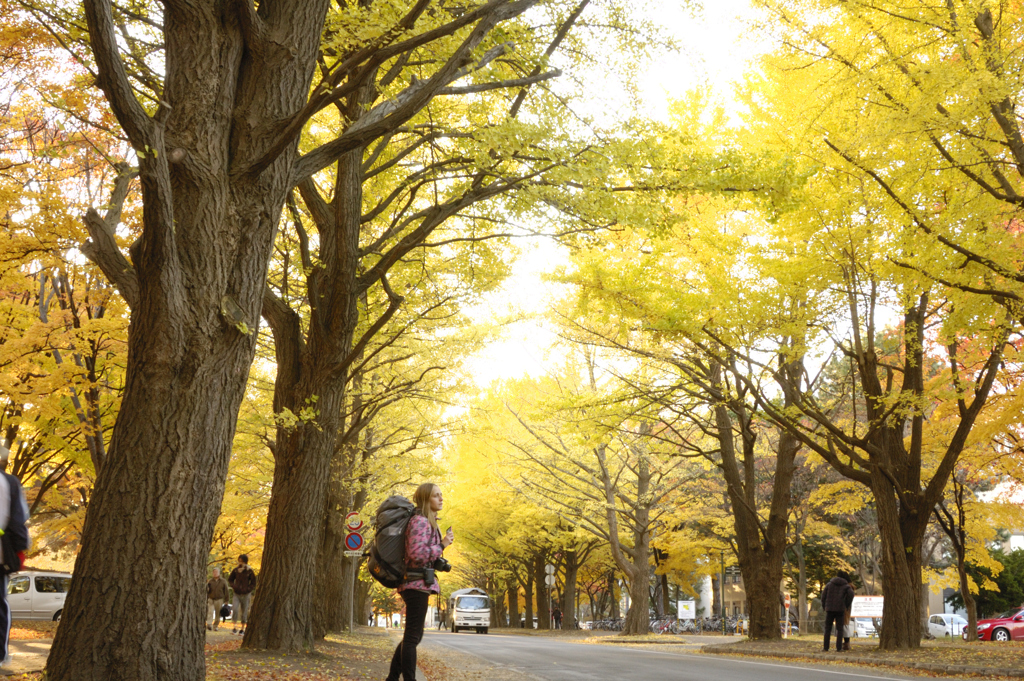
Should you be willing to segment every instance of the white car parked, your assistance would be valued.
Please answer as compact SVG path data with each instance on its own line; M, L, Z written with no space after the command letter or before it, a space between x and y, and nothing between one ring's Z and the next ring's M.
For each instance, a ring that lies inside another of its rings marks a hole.
M852 618L855 625L856 637L861 638L870 638L877 637L877 633L872 618L864 617Z
M948 613L944 614L938 614L930 616L928 622L928 630L930 634L936 638L953 637L957 637L961 636L964 629L968 624L967 620L958 615Z
M69 573L25 571L12 575L8 580L7 599L13 620L46 620L59 621L71 580Z

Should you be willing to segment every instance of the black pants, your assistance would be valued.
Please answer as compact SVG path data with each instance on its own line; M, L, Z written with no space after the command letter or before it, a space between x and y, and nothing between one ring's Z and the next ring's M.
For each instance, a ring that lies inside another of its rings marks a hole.
M6 600L9 577L5 576L0 579L0 613L0 645L0 661L6 658L9 652L9 640L11 621L12 619L9 605Z
M416 590L405 590L400 593L406 605L406 623L402 640L395 649L391 663L387 681L399 681L400 677L405 681L416 681L416 647L423 637L425 618L428 608L430 593Z
M844 631L845 615L845 611L827 611L825 616L824 635L824 650L828 652L830 645L830 641L832 630L833 622L835 622L836 628L836 650L842 650L842 640Z

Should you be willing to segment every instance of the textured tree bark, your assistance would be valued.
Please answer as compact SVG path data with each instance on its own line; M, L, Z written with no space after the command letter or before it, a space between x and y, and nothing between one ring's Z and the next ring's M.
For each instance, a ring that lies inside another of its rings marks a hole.
M575 629L577 617L576 607L577 597L577 579L579 567L577 551L565 551L565 574L561 607L563 615L563 629Z
M777 447L767 522L761 520L757 510L763 503L757 493L755 432L747 405L742 399L733 399L725 385L720 365L712 361L707 378L709 393L719 399L714 411L721 460L719 466L724 476L733 519L736 553L745 587L750 625L750 639L781 639L779 620L779 592L787 543L789 511L796 456L800 443L793 434L781 428ZM800 361L787 364L783 369L792 377L800 376ZM788 407L792 397L786 396Z
M630 602L622 632L622 636L650 634L650 586L649 575L645 570L641 573L638 569L635 574L629 576L629 585ZM638 556L645 552L641 550L636 552Z
M508 611L509 615L509 628L518 628L520 620L519 599L519 588L517 580L514 577L509 579L507 590Z
M358 570L356 574L355 601L355 616L359 624L366 620L372 614L369 599L369 594L371 585L369 582L358 579Z
M288 41L290 49L253 49L235 6L164 4L166 67L163 100L153 117L136 101L119 56L109 1L87 0L85 10L101 88L138 155L144 212L142 235L128 261L119 253L109 253L124 265L111 277L132 306L125 391L104 466L91 499L72 585L47 663L48 678L64 681L204 680L203 579L210 541L221 501L237 414L253 355L266 271L277 222L290 184L297 144L289 144L260 176L235 176L230 172L262 155L273 125L301 107L309 90L328 0L293 0L282 13L264 9L257 21ZM174 588L126 588L127 575L146 575ZM156 619L140 627L138 613L150 613Z
M344 516L347 509L346 496L342 478L344 466L343 452L335 452L331 465L330 480L326 502L323 512L323 525L316 563L316 583L319 587L314 593L313 611L314 615L313 626L314 638L320 640L330 631L340 631L346 628L351 612L351 604L346 602L345 594L350 583L351 560L344 555Z
M879 642L882 649L919 648L922 634L920 613L922 604L922 576L921 553L929 512L925 514L923 523L917 521L919 517L908 505L899 505L889 480L876 469L872 476L872 489L875 494L877 517L882 547L882 590L885 597Z
M650 575L649 571L650 553L649 508L641 503L634 509L635 527L633 534L633 544L629 561L624 561L619 566L627 575L631 600L623 629L623 635L647 635L650 629ZM641 456L637 466L637 501L646 498L649 492L651 474L645 457Z
M608 579L608 587L607 591L610 602L610 619L621 619L620 599L615 578L614 572L609 572Z
M286 650L309 649L316 638L313 621L316 559L323 535L332 461L338 442L347 384L344 362L351 351L358 317L357 263L362 190L362 148L347 153L338 163L333 211L318 221L321 237L319 253L321 265L310 277L310 319L305 343L298 342L298 315L279 311L269 304L264 312L274 332L276 353L280 369L275 384L274 413L287 409L296 414L311 408L316 410L315 418L278 426L275 447L275 468L262 565L262 583L253 600L252 615L242 645L247 648ZM307 205L319 203L309 186L302 193ZM317 206L310 211L318 215Z

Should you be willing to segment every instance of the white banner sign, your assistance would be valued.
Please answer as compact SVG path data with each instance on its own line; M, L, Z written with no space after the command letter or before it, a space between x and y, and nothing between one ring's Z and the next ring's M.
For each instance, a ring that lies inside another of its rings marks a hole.
M851 611L851 617L882 617L884 598L883 596L855 596L853 600Z
M685 620L695 620L695 600L689 600L685 601L681 600L678 601L677 610L678 619Z

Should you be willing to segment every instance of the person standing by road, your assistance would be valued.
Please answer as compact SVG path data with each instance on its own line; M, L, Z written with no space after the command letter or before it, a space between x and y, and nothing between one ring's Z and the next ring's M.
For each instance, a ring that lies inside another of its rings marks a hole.
M822 606L826 613L824 631L824 651L829 652L832 628L834 623L836 628L836 651L840 653L843 649L844 626L847 612L852 606L854 592L850 584L850 576L846 571L840 570L826 585L821 594Z
M558 606L556 606L553 612L553 616L555 627L555 629L562 629L562 624L563 614Z
M396 646L386 681L416 681L416 670L417 646L422 638L430 595L441 593L431 566L442 556L443 550L453 543L454 537L450 527L443 537L437 523L437 514L443 509L443 496L440 488L432 483L424 483L417 488L412 499L417 509L407 525L405 541L406 581L397 588L406 606L406 622L402 641Z
M852 595L851 598L851 605L847 607L845 614L845 619L843 645L842 649L845 651L851 651L850 640L855 634L855 624L851 616L852 610L852 600L855 595L855 587L851 582L850 587Z
M0 646L0 668L5 667L10 663L9 648L9 640L11 620L11 611L6 599L9 571L2 566L6 564L16 566L11 572L20 570L24 563L24 552L31 546L26 524L28 517L28 508L20 482L15 476L4 472L0 477L0 526L3 530L4 539L0 545L0 573L2 580L0 587ZM9 452L8 448L0 442L0 471L6 468ZM4 555L3 550L13 551L17 555L8 556Z
M218 629L221 618L221 609L225 601L229 595L229 586L226 580L222 576L220 568L216 567L212 569L212 576L207 585L208 613L206 626L208 630L214 631Z
M234 593L232 613L232 622L233 626L232 633L244 634L248 616L252 592L255 588L257 580L256 572L248 564L248 554L241 554L238 559L238 566L230 573L228 581Z

